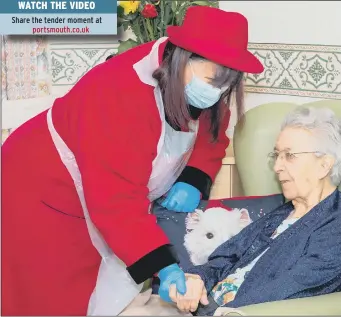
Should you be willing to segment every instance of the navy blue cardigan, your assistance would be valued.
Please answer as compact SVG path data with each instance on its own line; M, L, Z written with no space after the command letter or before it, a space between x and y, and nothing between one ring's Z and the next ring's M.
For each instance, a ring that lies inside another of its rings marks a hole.
M269 247L268 251L261 257L249 273L237 293L235 299L225 306L230 307L239 307L264 302L319 295L341 291L341 193L336 190L275 239L271 239L271 235L284 219L288 217L293 208L291 201L285 204L249 225L237 235L223 244L214 251L206 264L189 268L185 272L200 275L204 282L209 293L215 285L237 269L245 266Z

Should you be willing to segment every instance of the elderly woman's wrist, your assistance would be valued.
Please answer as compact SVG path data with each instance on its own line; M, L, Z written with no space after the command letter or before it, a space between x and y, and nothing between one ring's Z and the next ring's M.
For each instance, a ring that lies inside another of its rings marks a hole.
M197 274L185 273L186 280L187 279L198 279L202 280L201 276Z
M184 272L187 280L187 276L189 278L197 279L201 279L206 286L205 280L206 281L204 274L202 274L202 271L198 270L196 270L196 267L191 268L193 269L188 268L190 269L184 270Z

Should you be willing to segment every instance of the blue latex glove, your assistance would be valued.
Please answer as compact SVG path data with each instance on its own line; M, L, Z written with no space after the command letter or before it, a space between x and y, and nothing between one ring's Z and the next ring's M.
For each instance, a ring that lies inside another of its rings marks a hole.
M192 212L198 207L201 198L201 194L199 190L191 185L183 182L176 182L172 187L168 193L165 199L160 205L167 209L178 212Z
M177 292L183 295L186 293L186 281L184 272L182 271L178 265L179 264L172 264L164 268L159 271L158 276L160 280L159 295L161 299L167 302L172 302L171 298L169 296L169 291L170 287L172 284L176 284L176 286Z

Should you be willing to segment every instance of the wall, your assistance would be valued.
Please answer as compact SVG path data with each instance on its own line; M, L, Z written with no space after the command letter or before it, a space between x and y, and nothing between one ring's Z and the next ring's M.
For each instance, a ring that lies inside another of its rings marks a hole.
M265 67L265 71L260 75L256 76L249 74L246 79L246 110L250 109L264 103L277 101L294 102L299 104L320 99L341 99L341 38L340 34L341 24L340 20L341 8L340 1L220 1L220 8L227 11L235 11L244 14L249 22L249 49L260 58ZM229 136L233 134L233 126L235 122L235 112L233 112L232 124L228 132Z
M1 37L2 61L2 143L11 132L26 121L51 106L56 98L62 96L73 87L76 82L88 71L96 65L105 61L106 57L117 51L118 38L124 40L132 35L131 31L117 36L34 36L30 37L6 36Z
M64 95L89 69L102 62L112 53L116 52L117 42L117 36L85 36L53 36L49 37L27 36L23 37L15 36L3 36L1 40L2 46L2 143L14 129L32 117L51 106L55 98Z

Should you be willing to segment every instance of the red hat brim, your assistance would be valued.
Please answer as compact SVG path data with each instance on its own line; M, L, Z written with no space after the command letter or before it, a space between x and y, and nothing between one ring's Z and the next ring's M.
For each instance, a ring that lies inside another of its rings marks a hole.
M237 49L228 46L224 43L215 39L205 38L206 39L197 38L192 34L190 35L178 26L169 26L167 29L168 38L171 43L186 50L197 54L220 65L243 72L256 74L264 72L264 68L262 64L250 51Z

